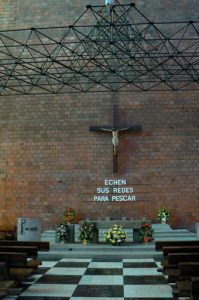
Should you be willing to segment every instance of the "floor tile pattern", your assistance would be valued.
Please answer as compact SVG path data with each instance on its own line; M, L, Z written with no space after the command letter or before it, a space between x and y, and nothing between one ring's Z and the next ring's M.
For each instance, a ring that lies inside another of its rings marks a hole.
M110 259L105 260L98 257L97 259L62 259L58 261L44 261L36 273L32 276L34 280L31 283L27 281L27 288L18 296L6 296L5 300L65 300L152 300L172 300L172 295L171 288L162 274L156 271L159 264L152 259Z

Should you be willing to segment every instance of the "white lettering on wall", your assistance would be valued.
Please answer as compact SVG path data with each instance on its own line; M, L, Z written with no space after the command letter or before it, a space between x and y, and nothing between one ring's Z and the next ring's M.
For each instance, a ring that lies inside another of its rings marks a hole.
M118 179L114 180L110 179L105 179L104 183L106 184L104 185L126 185L127 183L127 181L123 179Z
M96 188L96 193L98 194L93 196L95 197L92 199L96 202L117 202L126 201L124 202L131 201L136 201L136 197L134 194L134 188L131 186L126 186L127 184L127 180L125 179L106 179L105 178L104 183L105 186L99 187Z

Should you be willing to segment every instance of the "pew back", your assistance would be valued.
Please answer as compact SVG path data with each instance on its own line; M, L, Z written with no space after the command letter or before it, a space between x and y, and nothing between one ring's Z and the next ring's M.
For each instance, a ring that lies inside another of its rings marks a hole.
M34 258L36 258L38 255L38 248L35 246L8 246L4 245L6 246L0 246L0 253L3 252L9 252L26 253L27 255L27 257Z
M163 256L167 256L170 253L186 253L193 252L191 253L197 252L195 253L199 252L199 246L167 246L162 248L163 254Z
M6 262L6 263L9 267L11 266L18 267L22 267L26 266L27 262L27 254L25 253L9 252L0 252L0 262Z
M180 262L199 262L199 253L193 253L189 252L191 253L169 253L167 259L168 257L168 265L172 265L174 266L175 264L177 267Z
M8 240L0 240L0 246L31 246L35 247L34 246L38 248L38 251L49 251L50 247L50 245L48 241L24 241Z
M182 240L184 241L156 241L155 244L155 250L159 251L163 251L162 250L163 247L172 246L199 246L199 240L192 240L186 241Z

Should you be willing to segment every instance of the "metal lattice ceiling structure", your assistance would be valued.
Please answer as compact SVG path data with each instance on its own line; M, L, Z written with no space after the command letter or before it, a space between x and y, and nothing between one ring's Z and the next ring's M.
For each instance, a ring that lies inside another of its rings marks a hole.
M74 92L134 91L181 90L197 90L199 85L199 22L151 22L134 4L122 5L118 2L114 5L87 6L86 9L73 25L62 27L38 28L15 30L5 30L0 32L0 95L29 94L60 94Z

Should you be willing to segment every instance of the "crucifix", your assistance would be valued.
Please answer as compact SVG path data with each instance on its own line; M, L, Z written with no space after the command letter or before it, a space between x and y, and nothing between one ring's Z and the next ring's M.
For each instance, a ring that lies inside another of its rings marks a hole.
M102 132L110 132L112 135L113 156L113 173L117 173L118 171L118 154L119 138L119 134L122 132L130 131L135 132L139 132L142 130L142 126L140 125L135 125L131 126L125 125L127 126L122 126L118 125L118 106L115 104L112 109L113 117L113 121L112 126L91 126L89 127L89 131Z

